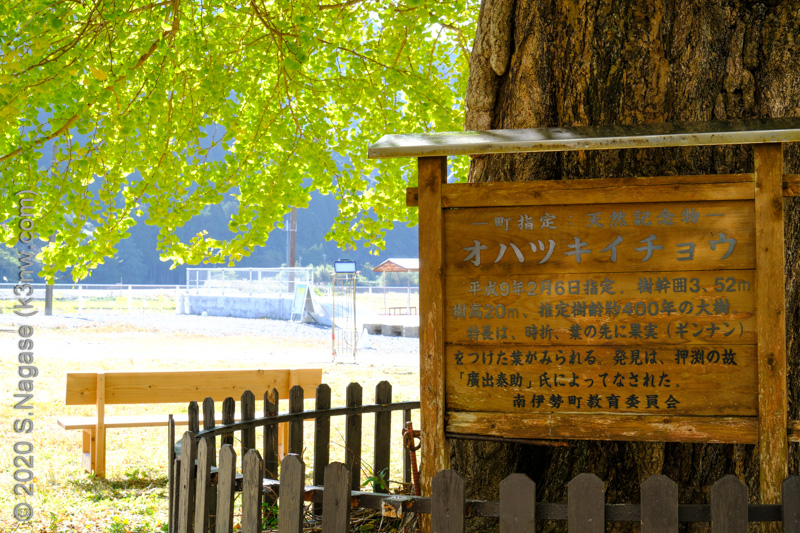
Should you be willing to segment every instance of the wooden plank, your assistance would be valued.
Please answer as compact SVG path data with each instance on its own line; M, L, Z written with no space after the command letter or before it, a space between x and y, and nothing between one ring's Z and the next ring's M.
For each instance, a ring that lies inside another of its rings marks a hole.
M500 345L653 345L717 343L732 344L756 344L757 336L755 270L723 270L719 271L696 271L621 273L461 276L447 277L445 281L445 340L447 344Z
M234 423L235 401L232 397L228 397L223 400L222 409L222 425L228 425ZM234 434L230 433L221 436L221 445L229 444L233 444L234 438Z
M93 453L91 452L83 452L81 455L81 464L83 469L88 472L94 472ZM93 433L90 434L93 435Z
M501 414L490 412L471 412L449 411L446 431L457 434L498 436L510 438L531 439L555 439L647 441L727 443L754 444L758 437L758 422L756 417L700 417L636 415L556 414L534 418L527 414Z
M551 191L576 191L617 188L624 188L628 189L680 185L684 188L700 185L726 185L747 183L752 184L755 179L755 174L746 172L734 174L695 174L675 176L640 176L629 178L602 178L586 179L573 177L557 180L536 180L524 179L512 182L448 183L442 185L442 201L452 203L455 198L472 194L459 191L469 189L483 189L489 194L497 193L509 197L513 191L523 196L534 192L541 193ZM410 186L406 191L416 200L419 196L419 188ZM509 205L526 205L519 201ZM486 202L494 202L492 198L487 198ZM750 194L750 200L754 195Z
M758 416L757 357L755 345L643 346L470 346L456 345L446 347L447 410L508 413L526 413L532 416L543 416L550 413L653 414L660 416Z
M350 492L351 476L346 466L338 462L334 462L325 467L324 483L325 489L325 496L323 502L322 533L346 533L349 529L350 505Z
M178 456L173 463L173 467L174 475L173 482L170 488L170 494L173 502L168 516L169 522L169 533L178 533L179 511L179 504L181 485L181 460Z
M301 533L304 514L304 495L305 465L297 454L288 454L281 463L280 516L278 527L278 533Z
M666 194L671 199L696 199L698 194L710 194L708 199L721 200L745 200L754 198L752 186L754 174L741 174L725 175L721 174L635 178L569 179L554 181L549 180L506 182L456 183L444 184L442 190L443 208L532 206L541 205L608 203L609 196L616 196L618 191L630 201L647 202L656 202ZM406 205L417 208L419 200L419 188L411 187L406 189Z
M330 461L330 416L317 416L314 422L314 447L313 470L313 483L318 486L322 486L324 482L324 470ZM315 403L315 410L319 413L331 408L331 388L326 384L322 384L317 387ZM320 515L323 511L323 506L320 504L314 504L314 515Z
M711 533L747 533L748 519L748 494L747 487L736 476L728 474L714 484L711 489Z
M785 330L786 326L785 307L785 252L782 192L783 158L782 144L773 144L754 147L756 183L756 243L757 285L759 289L757 294L759 363L758 369L759 391L759 437L760 491L761 503L779 503L782 483L788 472L786 352Z
M199 404L195 401L191 401L188 406L188 431L195 433L199 433Z
M172 528L173 524L172 518L175 505L176 480L175 471L175 460L176 456L175 451L175 426L172 413L169 415L168 436L168 451L167 455L168 473L168 513L169 529L168 533L174 533ZM83 433L85 438L86 432ZM87 444L84 441L84 446Z
M242 394L241 401L242 421L255 419L255 395L250 391L246 391ZM246 456L247 451L256 448L255 442L256 438L255 432L255 428L245 429L241 431L241 450L242 458Z
M533 533L536 529L536 485L529 477L523 474L512 474L499 483L500 512L499 529L501 533Z
M345 428L345 465L352 475L351 484L351 490L360 490L361 486L360 482L362 438L362 414L346 415ZM352 407L362 406L362 385L353 382L348 385L346 391L346 407Z
M568 483L568 533L601 533L605 531L605 485L596 475L583 473L577 476Z
M299 454L303 454L303 420L289 422L289 453ZM296 386L291 389L289 395L289 413L299 413L304 411L304 392L302 387Z
M195 499L194 528L194 533L208 533L210 522L210 515L215 514L217 510L210 507L209 494L212 492L211 487L211 469L212 463L211 458L214 454L213 444L209 444L209 439L201 439L198 444L197 455L197 461Z
M529 190L525 185L530 182L489 183L471 184L450 184L443 189L443 207L447 209L476 207L545 206L570 204L575 205L586 205L607 204L610 198L615 198L615 203L652 203L662 201L667 198L674 202L687 202L701 199L719 201L753 200L752 182L716 183L680 183L683 179L672 183L641 185L626 185L622 183L611 184L589 188L573 188L567 189L558 187Z
M792 475L787 478L783 483L782 488L782 515L783 529L784 533L800 533L800 476Z
M261 532L262 484L263 461L258 451L254 449L250 449L244 457L243 477L242 500L242 532Z
M283 396L288 397L290 387L291 373L295 373L296 385L302 386L309 395L322 380L322 370L318 368L307 369L272 369L173 371L144 371L106 372L106 404L135 404L180 403L201 399L205 397L222 398L232 395L239 396L247 390L261 392L277 388ZM66 397L65 401L66 405L95 405L96 387L96 373L67 373Z
M95 431L95 441L93 447L93 461L96 475L100 478L105 478L106 472L106 452L105 447L106 429L104 420L105 418L105 406L107 397L106 380L106 375L102 372L96 373L95 386L95 401L97 412Z
M177 524L179 533L189 533L193 531L194 506L195 488L195 461L197 454L197 443L193 433L188 431L182 436L181 454L180 494L178 503L179 511Z
M263 444L265 472L265 477L272 479L278 479L278 425L274 425L265 426L263 430ZM279 394L276 388L271 390L273 391L264 393L264 417L278 416L278 406Z
M279 459L281 459L289 452L290 434L290 425L287 423L283 423L279 425ZM289 387L289 391L291 391L292 387L297 384L297 376L295 372L290 372Z
M93 450L95 439L96 421L96 417L84 417L87 421L85 426L82 428L82 465L85 470L89 472L94 472L95 468L94 461L94 454Z
M203 420L203 430L213 429L216 425L216 421L215 406L213 398L209 397L205 397L202 404ZM212 452L211 457L212 465L216 465L216 443L215 439L211 438L210 439L209 445Z
M393 134L385 135L368 149L368 157L373 158L410 157L426 157L456 155L472 155L496 153L541 152L714 145L792 142L800 140L800 119L793 118L715 121L651 124L586 126L520 129L503 129L412 134Z
M431 533L463 533L465 524L465 481L457 472L450 470L444 470L435 475L431 484Z
M203 420L203 430L213 429L216 424L215 404L213 398L205 397L202 404ZM209 511L209 521L206 531L213 532L216 524L217 492L213 489L207 491L207 504ZM210 462L211 466L217 466L216 448L216 439L212 437L206 438L209 454Z
M445 405L444 326L444 288L443 284L444 256L442 197L442 184L446 182L447 172L447 162L445 156L418 159L419 205L419 223L427 238L420 240L420 382L422 453L421 485L423 495L430 495L431 481L435 473L449 468L449 450L444 433Z
M217 512L216 533L232 533L233 527L234 493L236 470L236 454L232 445L227 444L220 447L219 460L220 466L219 468L217 490L217 499L218 503Z
M652 475L641 485L641 523L642 533L676 533L679 527L678 504L678 485L668 477L663 475Z
M418 207L419 203L419 193L417 187L410 187L406 189L406 203L407 207Z
M562 195L564 190L569 189L577 192L583 189L600 189L610 187L646 187L655 185L659 187L676 184L735 184L754 180L754 174L736 174L732 175L686 176L672 176L660 178L618 178L578 180L572 179L554 181L529 181L497 183L456 183L443 185L443 204L447 207L458 207L492 205L502 206L521 205L545 205L545 198L549 201L553 197L546 192L557 191ZM782 193L784 197L800 196L800 175L784 174L782 184ZM406 205L410 207L418 207L419 195L417 187L409 187L406 191ZM483 202L467 205L458 205L469 201L474 202L474 192L464 193L460 191L466 188L478 188L487 194ZM587 198L594 201L588 202L583 197L571 198L568 203L606 203L607 199L594 194ZM737 188L730 189L726 194L731 197L733 191L743 196L739 198L730 197L724 199L751 199L755 196ZM516 189L526 199L511 203L508 199ZM493 189L501 190L501 197L495 197ZM545 190L545 197L534 193ZM641 201L657 201L644 199Z
M386 412L378 412L375 415L373 476L377 479L373 484L373 492L378 493L389 493L388 482L390 475L391 418L392 413L388 411ZM390 404L392 401L392 385L387 381L380 381L376 387L375 398L375 403L381 405Z
M445 274L470 276L493 275L511 276L527 274L613 272L640 272L753 269L756 263L755 256L754 203L750 201L676 202L581 205L457 209L444 211Z
M116 428L168 427L169 423L169 414L159 414L157 415L147 415L141 416L137 415L125 416L127 415L105 416L104 421L105 429ZM89 429L94 430L96 426L96 417L92 416L88 417L64 417L57 419L57 424L66 430L70 430ZM187 426L189 422L188 414L173 415L175 426L181 425ZM219 425L222 421L221 413L215 416L215 423ZM241 413L238 412L233 414L236 421L241 420Z

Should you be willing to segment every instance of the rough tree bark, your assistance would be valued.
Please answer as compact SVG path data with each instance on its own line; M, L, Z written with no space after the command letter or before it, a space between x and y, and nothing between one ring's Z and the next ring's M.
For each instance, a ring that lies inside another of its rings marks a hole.
M752 2L741 0L673 0L645 2L637 0L484 0L481 8L467 94L466 130L721 120L738 118L800 116L800 0ZM747 481L753 502L759 498L757 452L754 446L603 442L570 442L568 447L540 447L456 441L452 447L452 466L468 477L469 497L497 498L497 482L513 471L527 472L537 483L539 501L566 501L565 482L581 472L594 472L607 482L608 502L638 501L638 485L653 473L667 474L679 483L681 502L707 502L710 484L729 472ZM630 150L559 154L525 154L484 156L473 159L469 179L474 182L525 180L574 179L713 173L753 172L752 148L699 147L691 149ZM798 419L800 344L800 201L785 200L787 336L790 419ZM788 145L785 150L786 172L800 173L800 146ZM798 446L791 445L789 472L798 473ZM492 526L491 522L472 520L473 531ZM704 531L707 524L697 524L687 531ZM615 531L629 530L617 524Z

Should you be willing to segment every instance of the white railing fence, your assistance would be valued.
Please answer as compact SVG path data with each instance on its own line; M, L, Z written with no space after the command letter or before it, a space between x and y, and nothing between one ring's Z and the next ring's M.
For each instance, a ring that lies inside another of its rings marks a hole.
M182 312L184 295L189 294L224 294L236 296L283 293L288 295L291 281L288 276L278 279L268 279L263 273L259 284L258 274L254 274L254 283L250 285L250 279L241 276L237 282L226 286L218 285L213 278L210 283L200 284L195 281L186 285L159 285L95 284L87 283L67 284L57 283L53 285L53 314L104 312L126 313L139 312ZM419 313L419 287L391 287L357 286L356 291L357 306L382 314L414 315ZM19 304L19 297L14 294L15 283L0 283L0 314L14 313L14 306ZM31 305L40 312L44 312L45 283L34 283ZM313 285L314 292L321 297L330 296L331 285ZM313 274L307 269L296 269L306 271L305 277L297 273L294 283L311 283ZM261 287L269 287L262 292L255 291Z
M314 285L313 267L305 268L187 268L187 278L186 289L190 295L263 295L292 294L296 284Z
M356 297L357 305L365 305L377 312L383 314L396 315L415 315L419 314L419 287L410 286L404 287L382 287L362 286L356 288Z
M176 285L75 284L57 284L53 284L53 308L54 314L91 312L92 311L117 312L154 312L175 311L180 304L180 297L184 291L184 287ZM20 305L19 297L14 293L14 283L0 283L0 313L13 313L15 306ZM40 312L44 311L45 293L45 283L34 283L31 305ZM21 293L27 298L27 291Z

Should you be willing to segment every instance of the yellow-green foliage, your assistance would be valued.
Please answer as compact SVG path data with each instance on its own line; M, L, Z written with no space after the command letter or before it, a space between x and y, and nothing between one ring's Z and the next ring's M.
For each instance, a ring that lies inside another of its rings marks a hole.
M174 263L235 262L263 243L291 206L306 207L313 189L344 200L331 235L343 246L361 239L378 247L392 221L413 219L415 211L405 208L405 187L416 178L415 161L408 160L368 161L366 147L384 134L455 130L463 128L463 99L479 4L478 0L370 0L347 2L310 0L169 2L80 2L33 0L6 6L0 24L0 221L17 215L16 192L30 189L39 194L33 214L41 238L56 237L43 253L44 275L50 276L71 266L76 280L109 257L132 226L143 221L158 227L161 257ZM228 225L238 235L227 241L215 240L202 231L185 243L174 231L230 190L236 192L240 206ZM16 241L14 224L0 226L0 236L8 245ZM346 158L337 165L332 153ZM371 188L366 177L377 178Z

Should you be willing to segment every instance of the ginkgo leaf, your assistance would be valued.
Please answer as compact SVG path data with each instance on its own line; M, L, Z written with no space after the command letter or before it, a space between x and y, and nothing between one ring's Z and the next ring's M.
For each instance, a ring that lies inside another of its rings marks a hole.
M100 81L104 81L106 80L108 76L104 70L94 67L89 67L93 75L96 79Z

